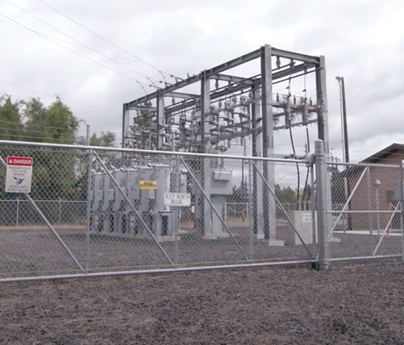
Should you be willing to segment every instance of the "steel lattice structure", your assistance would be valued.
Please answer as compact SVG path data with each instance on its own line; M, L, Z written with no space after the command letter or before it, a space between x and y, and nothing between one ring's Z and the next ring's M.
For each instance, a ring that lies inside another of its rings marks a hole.
M226 151L232 139L250 137L252 142L252 155L268 158L276 158L274 151L274 131L316 123L318 127L318 139L324 140L327 154L329 138L328 127L325 58L321 56L312 56L279 49L266 45L254 51L212 68L203 71L198 75L191 76L146 95L123 105L122 147L128 148L209 153L220 153ZM254 223L256 229L262 227L266 238L271 239L275 234L274 200L265 187L261 195L256 192ZM309 75L315 74L316 100L290 95L274 94L273 89L276 84ZM248 63L254 60L259 60L261 73L247 78L224 73L229 70ZM256 170L260 170L270 187L274 188L274 168L272 164L265 163L253 171L254 190L260 191ZM206 163L199 173L204 185L208 189L212 166ZM203 209L210 206L205 200L197 213L206 230L208 219L204 217ZM200 93L183 92L183 89L200 84ZM263 223L259 225L262 217ZM171 104L167 105L169 99Z

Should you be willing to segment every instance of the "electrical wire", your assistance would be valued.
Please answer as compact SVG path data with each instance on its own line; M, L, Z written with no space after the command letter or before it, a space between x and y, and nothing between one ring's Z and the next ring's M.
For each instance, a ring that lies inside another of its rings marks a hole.
M299 163L296 163L297 173L297 200L299 203L300 193L300 170ZM292 131L292 127L293 126L289 125L289 129L290 139L294 157L296 157L296 152L293 135Z
M131 77L105 65L77 52L66 47L54 41L53 41L40 33L24 25L2 13L0 13L0 17L1 16L23 27L41 37L65 49L79 56L100 66L111 71L131 80L138 83L142 83L143 85L148 86L148 85L139 81L134 78Z
M91 49L91 48L81 43L77 43L69 41L54 37L45 35L42 36L49 38L48 39L54 40L68 44L76 46L82 48ZM139 63L139 61L121 56L116 55L103 52L103 54L111 57L117 59ZM1 19L0 18L0 22L1 22L12 25L18 28L25 30L27 30L26 28L11 22Z
M21 86L17 85L13 83L7 82L9 81L0 80L0 83L2 83L18 88L28 91L32 92L49 96L53 97L56 95L52 94L49 94L44 92ZM69 100L69 103L73 103L78 104L85 106L110 112L116 112L116 109L112 109L104 108L93 105L88 104L80 102L74 101Z
M307 191L308 185L308 181L310 172L310 168L308 165L306 173L306 177L304 187L302 199L303 202L305 202L305 196ZM305 128L306 126L306 131L307 153L308 155L311 151L310 146L310 138L308 126L307 122L306 121ZM307 86L306 73L304 76L304 89L303 91L305 95L305 102L307 102Z
M302 199L303 202L305 202L305 197L307 190L308 186L308 182L310 170L310 167L307 167L305 182ZM306 130L307 148L307 153L310 153L310 141L309 132L307 124L306 125ZM308 198L307 200L309 200Z
M95 49L80 41L69 35L49 24L43 20L21 7L15 4L11 1L9 0L5 0L23 12L34 18L42 23L47 26L65 36L90 50L104 57L125 68L146 78L155 86L153 80L158 81L156 82L161 82L144 74L133 69L117 61L105 54Z
M58 10L42 0L37 0L49 8L58 13L67 19L71 21L82 28L96 36L105 42L124 52L130 56L134 58L140 62L158 71L159 73L168 75L169 76L174 78L183 79L171 74L163 71L151 64L145 61L124 49L118 46L112 42L106 39L92 30L86 27L77 21L71 18L59 10Z
M296 198L299 206L300 204L300 170L299 163L296 163L297 175L297 189ZM289 132L290 140L294 157L296 157L296 152L293 135L291 122L290 124L289 122ZM291 78L289 78L288 83L288 87L287 87L289 95L290 98L291 94Z

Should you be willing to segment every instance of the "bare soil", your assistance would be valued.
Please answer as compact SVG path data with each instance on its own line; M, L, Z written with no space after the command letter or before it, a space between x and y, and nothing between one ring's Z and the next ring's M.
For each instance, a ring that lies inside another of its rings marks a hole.
M200 345L221 344L389 344L404 344L404 264L384 264L333 268L327 271L317 271L307 267L230 270L163 275L150 275L22 283L4 283L0 285L0 344L61 344L65 345L92 344L196 344Z

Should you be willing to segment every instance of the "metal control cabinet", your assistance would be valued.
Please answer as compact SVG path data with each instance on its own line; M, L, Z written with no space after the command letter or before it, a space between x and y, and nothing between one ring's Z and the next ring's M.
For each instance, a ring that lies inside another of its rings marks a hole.
M233 180L232 171L223 169L213 169L211 176L211 201L216 210L223 220L224 219L225 209L224 210L227 200L227 196L233 194ZM229 235L225 230L222 222L213 210L212 211L210 232L205 231L204 238L207 239L215 239L219 237L228 237Z
M171 176L171 166L161 164L151 164L147 166L135 166L131 168L116 169L110 172L115 181L111 178L107 172L97 172L92 174L88 199L91 205L90 230L96 233L107 235L120 235L124 234L141 237L150 237L139 217L140 216L156 237L161 238L172 236L172 210L164 204L165 193L170 192ZM152 181L156 186L148 189L140 186L142 181ZM136 211L130 206L122 192L126 195ZM186 179L181 179L186 189Z

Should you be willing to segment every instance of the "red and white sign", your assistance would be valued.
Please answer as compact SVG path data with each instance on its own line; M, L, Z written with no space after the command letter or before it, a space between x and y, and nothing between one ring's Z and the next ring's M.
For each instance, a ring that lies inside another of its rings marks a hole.
M22 157L9 156L7 159L7 168L5 186L5 193L31 193L32 173L33 159L30 157Z

